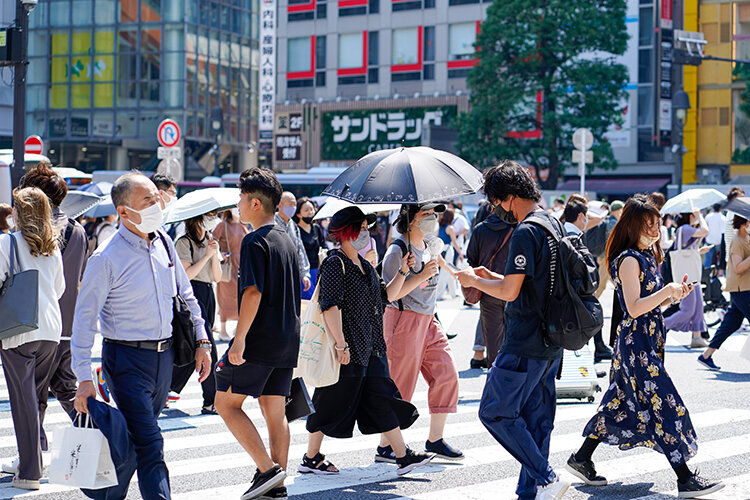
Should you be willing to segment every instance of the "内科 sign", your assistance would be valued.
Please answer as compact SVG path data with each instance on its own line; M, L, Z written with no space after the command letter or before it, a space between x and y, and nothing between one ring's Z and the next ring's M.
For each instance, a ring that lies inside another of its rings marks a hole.
M274 123L276 48L276 0L260 0L260 56L258 104L259 113L258 122L259 138L261 149L269 148L273 139Z

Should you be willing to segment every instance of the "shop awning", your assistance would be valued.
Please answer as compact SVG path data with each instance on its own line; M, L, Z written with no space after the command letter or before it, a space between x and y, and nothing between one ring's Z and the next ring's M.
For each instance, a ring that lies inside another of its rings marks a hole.
M672 180L668 177L645 177L643 178L604 178L586 179L585 184L586 191L594 192L598 195L628 196L637 193L648 193L661 190ZM563 182L557 190L574 192L580 190L580 180L576 178Z

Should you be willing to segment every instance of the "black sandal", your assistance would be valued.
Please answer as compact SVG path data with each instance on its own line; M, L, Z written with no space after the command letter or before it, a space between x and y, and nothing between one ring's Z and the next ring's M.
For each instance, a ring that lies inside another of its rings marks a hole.
M319 453L311 459L305 454L303 457L302 462L297 469L299 473L312 473L318 475L334 475L339 473L338 469L329 461L325 461L325 455ZM335 470L331 470L332 467Z

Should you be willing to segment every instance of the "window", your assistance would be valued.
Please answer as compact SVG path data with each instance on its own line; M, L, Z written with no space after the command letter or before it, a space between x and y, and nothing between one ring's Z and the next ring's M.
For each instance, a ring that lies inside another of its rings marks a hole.
M368 34L368 66L375 66L379 65L379 31L369 31Z
M300 21L317 19L323 19L327 17L327 5L326 0L288 0L287 15L288 22Z
M638 24L639 28L639 46L649 46L653 45L654 37L653 7L640 8Z
M638 68L638 79L639 83L648 83L653 81L653 74L654 70L653 65L653 50L649 48L649 49L639 49Z
M449 5L451 6L456 5L460 5L476 3L480 3L480 0L449 0Z
M287 72L290 73L311 71L313 69L311 66L311 41L310 37L301 37L297 38L289 38L287 44Z
M326 51L327 50L326 35L316 37L315 43L315 51L316 69L325 69L327 64Z
M449 26L449 60L460 60L473 58L475 50L473 45L476 39L476 23L462 23L460 24L453 24Z
M362 33L353 33L349 34L340 34L338 42L338 69L359 68L364 68L363 53L363 48L364 39Z
M419 37L417 28L404 28L402 29L394 29L392 32L392 65L415 64L419 62Z
M434 26L427 26L423 28L424 48L423 46L424 61L435 61L435 30Z
M392 4L392 11L394 12L408 10L413 10L422 9L422 0L410 1L398 0L394 0Z

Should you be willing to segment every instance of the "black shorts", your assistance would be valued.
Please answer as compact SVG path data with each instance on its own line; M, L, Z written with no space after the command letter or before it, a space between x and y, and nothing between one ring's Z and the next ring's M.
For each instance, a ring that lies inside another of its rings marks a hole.
M261 396L288 396L290 392L293 368L274 368L246 362L241 365L234 365L229 362L226 353L217 363L215 371L217 391L229 392L230 388L232 393L250 396L257 398Z

